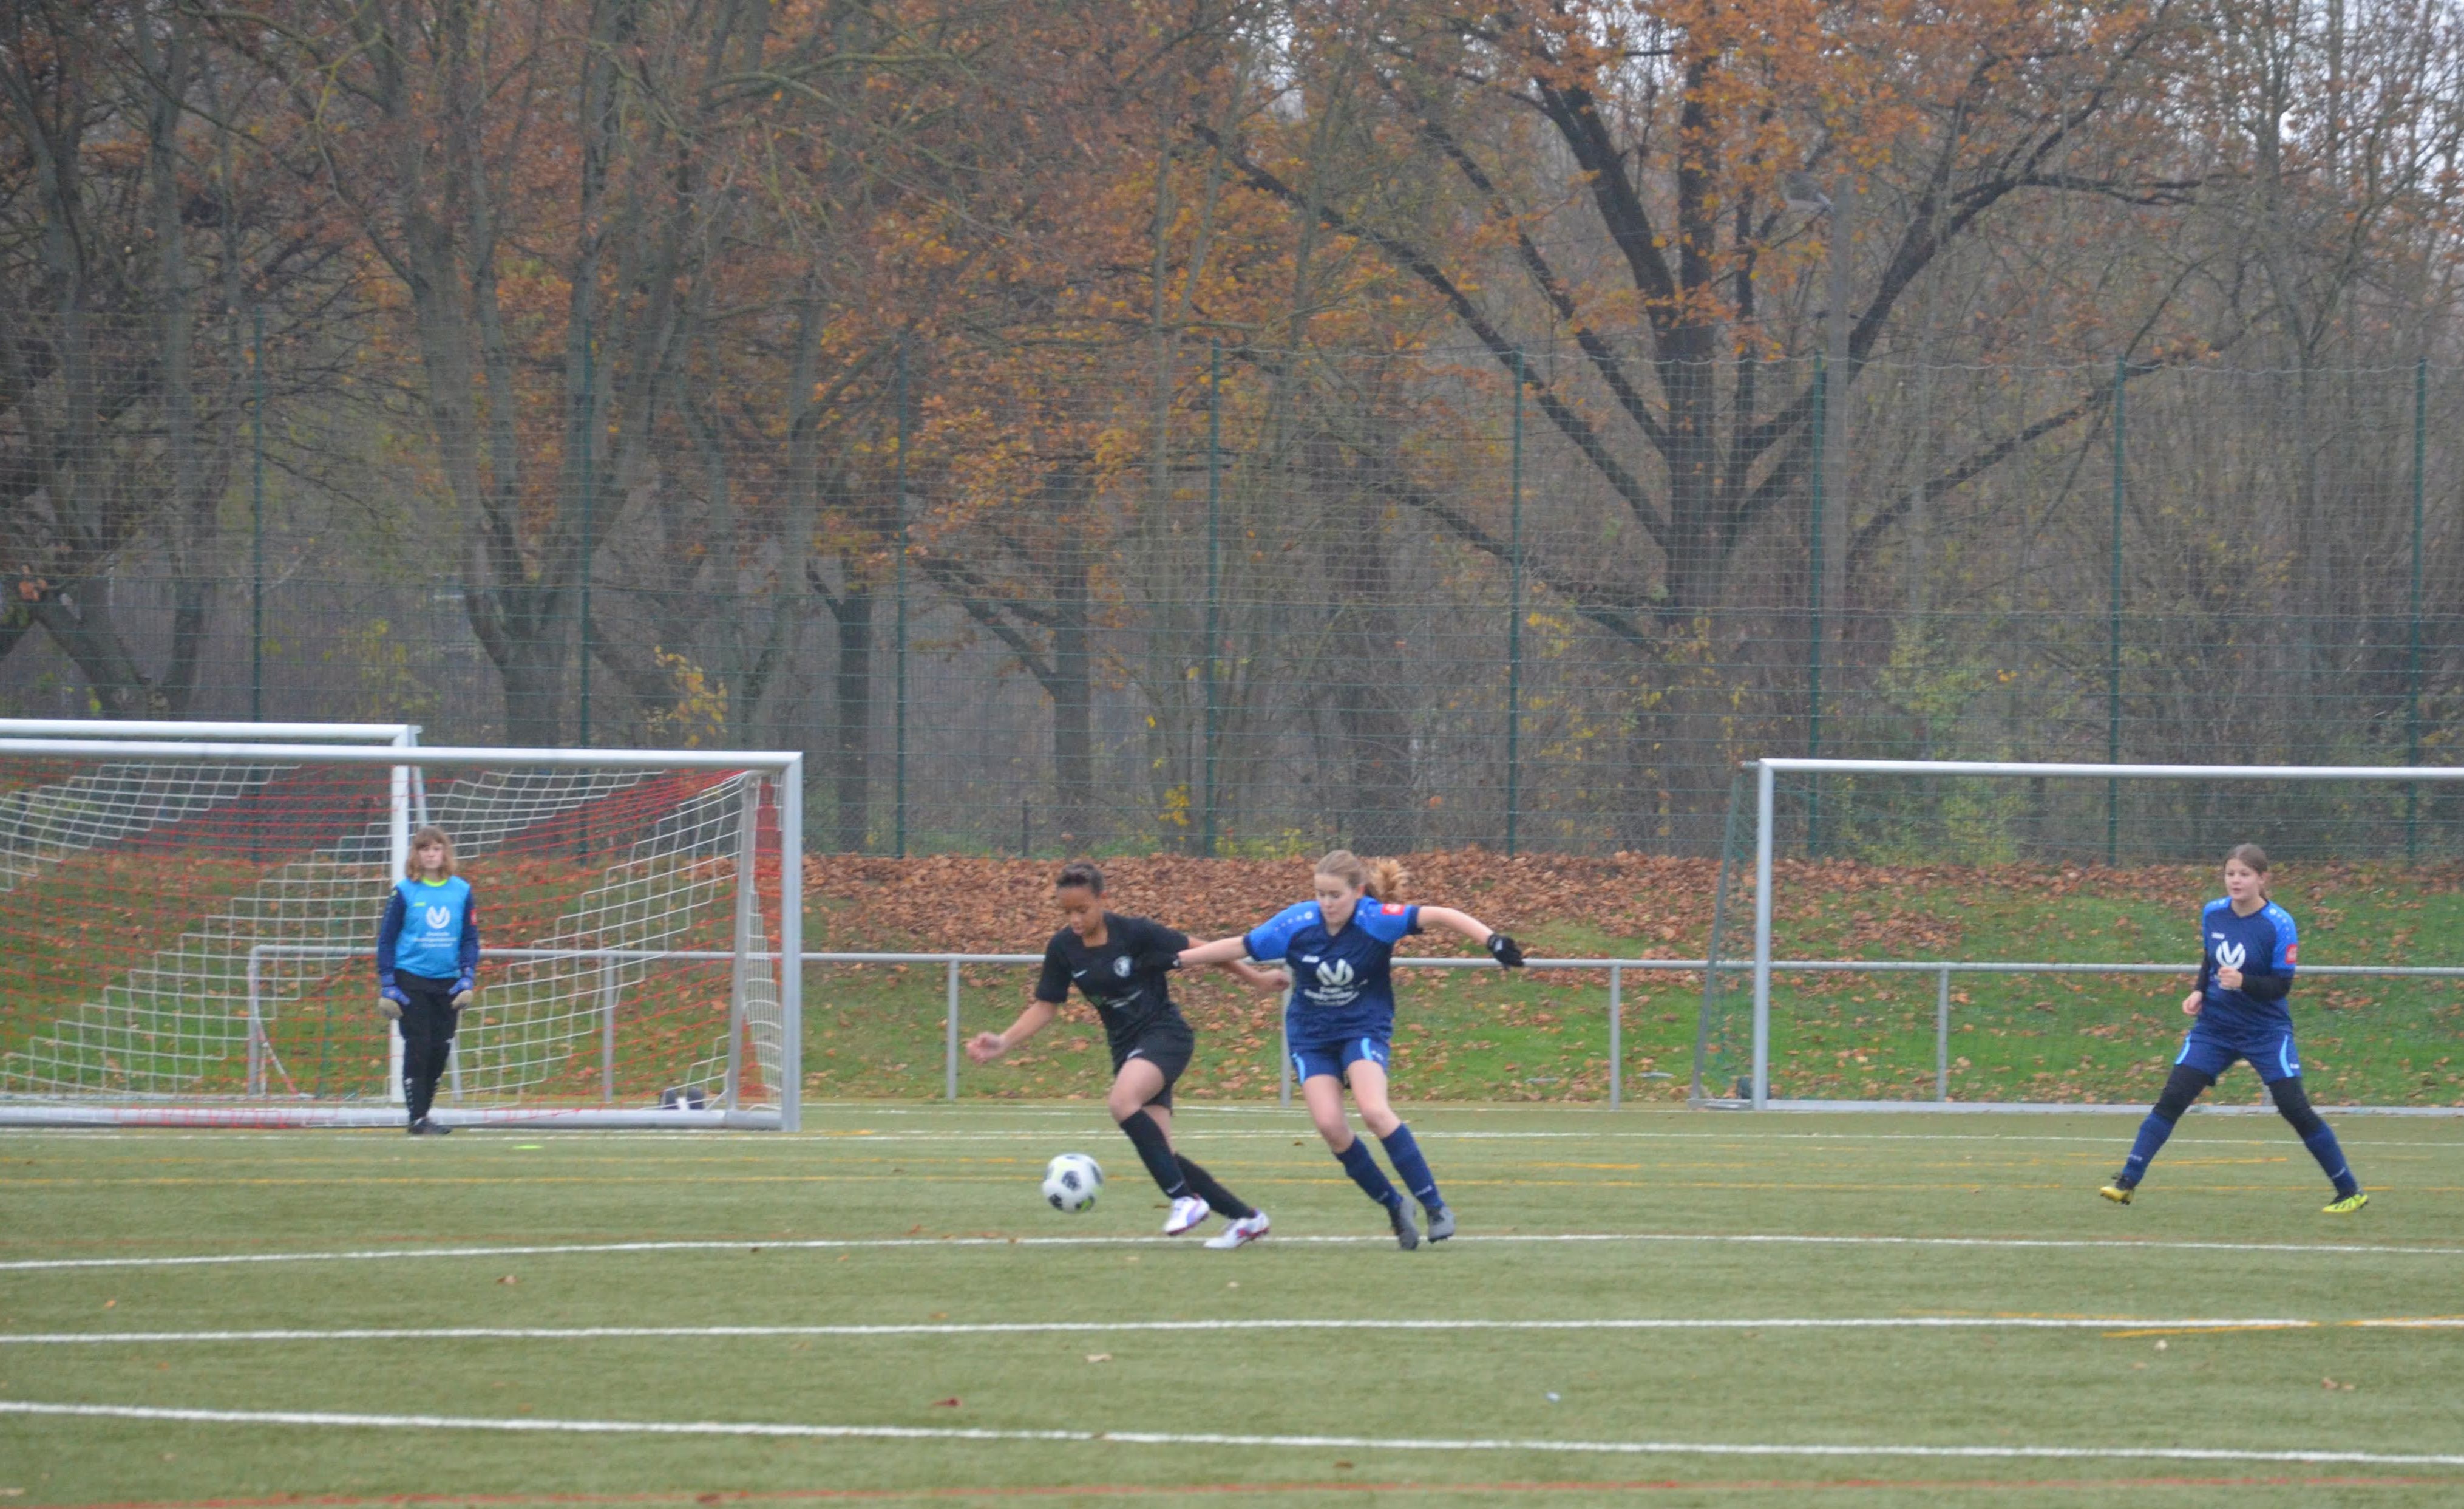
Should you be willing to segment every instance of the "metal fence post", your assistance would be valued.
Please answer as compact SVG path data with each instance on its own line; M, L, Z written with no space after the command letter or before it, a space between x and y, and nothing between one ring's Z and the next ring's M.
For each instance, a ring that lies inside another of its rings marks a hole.
M261 959L257 948L253 946L249 955L246 968L248 1010L247 1078L246 1093L252 1096L263 1096L265 1083L263 1056L266 1044L260 1006L261 977Z
M1215 855L1218 836L1217 787L1219 721L1218 673L1221 585L1220 499L1221 391L1221 341L1210 343L1206 588L1204 622L1203 695L1204 699L1201 794L1202 820L1200 852L1207 856Z
M585 319L581 354L582 411L579 427L580 455L579 543L580 553L579 590L578 743L586 747L592 743L592 685L591 665L593 650L591 585L593 556L591 536L594 521L595 380L591 333Z
M1622 1099L1621 1085L1622 1045L1621 1036L1621 965L1611 965L1609 974L1609 1104L1612 1109L1620 1108Z
M947 963L946 988L947 1001L945 1030L945 1094L949 1100L956 1101L958 1098L960 980L960 966L957 960L952 959Z
M616 1017L619 995L617 960L613 954L603 957L601 988L602 1002L602 1040L601 1044L603 1101L612 1103L614 1097Z
M909 438L910 369L908 343L902 336L898 350L896 411L895 505L897 529L894 573L894 856L906 858L908 825L907 764L909 698L908 677L908 566L909 529L907 485ZM952 1098L955 1094L955 1060L952 1069Z
M1822 684L1824 655L1824 517L1826 505L1826 473L1829 369L1822 354L1815 357L1812 448L1811 506L1808 603L1808 691L1807 759L1821 757ZM1810 858L1819 854L1819 775L1808 772L1806 851Z
M1520 717L1521 624L1523 613L1524 560L1522 546L1523 504L1523 426L1526 375L1525 355L1519 348L1515 354L1510 460L1509 601L1507 650L1505 848L1509 858L1517 854L1520 768L1519 726Z
M2111 510L2108 621L2107 710L2108 719L2107 764L2120 764L2123 578L2123 529L2125 496L2125 412L2126 357L2116 357L2111 408ZM2119 779L2107 779L2107 866L2117 863L2119 824Z
M2420 764L2421 736L2422 634L2428 363L2424 359L2414 368L2413 398L2409 622L2408 659L2407 765ZM2417 784L2406 783L2406 847L2408 862L2418 860Z
M1949 1056L1948 1048L1951 971L1947 965L1939 971L1938 977L1936 1035L1937 1039L1937 1091L1935 1098L1939 1101L1947 1101Z
M1287 1015L1279 1025L1279 1105L1288 1107L1292 1102L1294 1081L1290 1040L1288 1034L1288 1014L1293 997L1288 992L1285 1004Z
M256 401L249 405L249 448L253 452L249 486L249 723L266 721L266 306L257 305L253 350L256 354ZM2420 580L2420 569L2414 568L2414 580Z

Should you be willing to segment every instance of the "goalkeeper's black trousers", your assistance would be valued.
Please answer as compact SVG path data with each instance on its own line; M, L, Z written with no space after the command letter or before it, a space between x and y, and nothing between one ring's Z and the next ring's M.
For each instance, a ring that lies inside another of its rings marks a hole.
M438 1081L445 1072L459 1014L451 1003L453 981L398 972L395 983L409 999L399 1025L404 1040L404 1086L409 1121L415 1123L429 1114Z

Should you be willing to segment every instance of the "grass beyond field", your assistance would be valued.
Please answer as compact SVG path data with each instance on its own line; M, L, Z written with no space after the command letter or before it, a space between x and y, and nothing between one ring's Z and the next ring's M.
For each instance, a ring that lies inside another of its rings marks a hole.
M2338 1129L2377 1198L2359 1218L2321 1217L2324 1182L2273 1118L2192 1116L2130 1209L2095 1198L2131 1129L2115 1117L1795 1117L1431 1104L1412 1113L1465 1233L1447 1247L1399 1254L1296 1113L1245 1104L1187 1107L1183 1146L1273 1213L1277 1235L1237 1254L1157 1237L1155 1196L1095 1106L985 1103L823 1106L805 1135L18 1133L0 1139L0 1496L18 1503L364 1502L413 1495L495 1503L948 1498L1110 1502L1132 1493L1227 1504L1507 1501L2452 1504L2464 1498L2463 1123L2347 1117ZM1034 1182L1051 1153L1093 1151L1111 1176L1104 1201L1075 1219L1041 1208Z

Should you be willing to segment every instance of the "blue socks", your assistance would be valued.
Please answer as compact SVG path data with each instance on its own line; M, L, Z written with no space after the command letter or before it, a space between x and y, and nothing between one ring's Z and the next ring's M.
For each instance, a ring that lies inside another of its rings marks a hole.
M1363 1140L1355 1138L1350 1145L1334 1155L1347 1173L1372 1200L1390 1209L1397 1204L1401 1197L1368 1149Z
M2148 1164L2166 1143L2175 1128L2176 1122L2151 1112L2143 1121L2131 1150L2115 1183L2124 1188L2134 1187L2143 1177Z
M1405 1187L1423 1207L1432 1210L1442 1209L1443 1203L1438 1191L1434 1177L1408 1125L1399 1123L1394 1132L1381 1138L1381 1142Z
M2317 1132L2303 1139L2303 1143L2331 1181L2340 1198L2352 1196L2359 1188L2358 1182L2351 1173L2333 1132L2322 1124Z

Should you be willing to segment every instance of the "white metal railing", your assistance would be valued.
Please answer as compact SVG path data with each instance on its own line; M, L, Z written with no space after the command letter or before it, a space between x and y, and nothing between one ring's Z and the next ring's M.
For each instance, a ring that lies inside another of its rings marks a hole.
M2181 964L1978 961L1771 960L1770 973L1931 974L1935 979L1935 1103L1949 1103L1951 982L1953 975L2195 975L2197 966ZM800 954L803 965L936 965L944 966L944 1096L952 1101L959 1098L961 971L966 965L1039 966L1042 954L922 952L807 952ZM600 998L603 1098L613 1099L616 1025L621 997L621 965L670 960L713 961L737 958L727 950L685 949L483 947L481 960L596 959L602 961ZM1617 958L1530 958L1526 967L1532 970L1605 972L1609 1105L1621 1107L1624 1088L1622 1010L1626 972L1701 973L1709 966L1704 959ZM373 948L332 944L255 944L249 959L249 1094L266 1094L265 1064L271 1056L260 1010L260 958L372 958ZM2464 979L2464 966L2303 965L2300 976ZM1395 958L1395 968L1496 968L1485 957ZM1279 1052L1279 1099L1289 1105L1293 1085L1287 1039ZM1768 1033L1768 996L1757 995L1757 1063ZM1727 1102L1729 1098L1704 1094L1697 1062L1696 1099ZM1723 962L1722 971L1745 973L1750 962ZM774 962L776 953L746 954L746 963ZM1768 1099L1768 1096L1740 1098L1759 1107ZM724 1088L732 1107L735 1086Z

